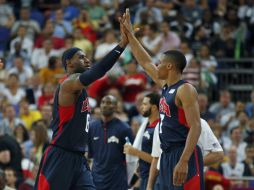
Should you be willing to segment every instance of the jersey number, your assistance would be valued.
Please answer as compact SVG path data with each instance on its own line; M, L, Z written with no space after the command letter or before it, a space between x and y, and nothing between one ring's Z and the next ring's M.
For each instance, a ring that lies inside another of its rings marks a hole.
M162 125L165 115L166 114L160 114L160 120L159 129L159 133L162 133Z
M85 130L88 134L89 128L89 124L90 118L90 114L87 114L86 122L86 126Z

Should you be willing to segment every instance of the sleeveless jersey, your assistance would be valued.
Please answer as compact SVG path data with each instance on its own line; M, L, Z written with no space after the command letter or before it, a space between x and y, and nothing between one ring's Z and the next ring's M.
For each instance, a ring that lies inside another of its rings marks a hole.
M189 127L187 124L185 117L184 111L183 109L176 106L175 101L175 97L177 93L178 88L183 84L187 82L182 80L181 80L176 83L170 86L165 85L163 88L162 92L162 96L160 100L160 105L159 109L160 113L160 135L159 133L161 143L161 147L163 151L165 151L172 147L181 145L185 145L189 129Z
M56 90L54 101L53 110L53 119L50 126L53 131L53 134L51 144L57 146L61 147L67 150L77 152L85 152L88 139L89 120L90 114L90 109L86 90L82 90L76 101L73 105L67 106L60 106L58 98L59 94L60 86Z

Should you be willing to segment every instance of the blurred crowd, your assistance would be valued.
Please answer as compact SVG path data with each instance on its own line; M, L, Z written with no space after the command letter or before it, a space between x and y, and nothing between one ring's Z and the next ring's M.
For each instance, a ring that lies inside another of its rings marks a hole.
M4 64L0 69L0 186L6 181L6 188L23 190L30 189L33 185L41 156L50 141L52 132L49 127L52 116L52 106L55 90L59 81L64 75L64 70L61 63L61 56L63 51L73 46L81 48L93 63L98 61L112 49L116 46L119 40L119 26L118 17L128 7L131 13L131 19L135 27L141 28L136 34L144 47L153 58L154 64L157 64L161 53L170 49L179 49L185 54L188 63L183 76L199 90L199 102L201 117L208 121L213 131L223 146L225 153L224 162L210 168L218 171L226 177L254 176L254 90L250 95L250 99L232 102L230 92L226 90L216 91L219 95L219 99L212 103L208 95L209 89L215 89L218 82L215 71L221 66L216 60L220 58L231 58L236 59L254 56L254 0L248 0L84 0L0 0L0 56ZM88 87L93 118L100 117L100 111L99 104L102 97L107 94L114 95L118 100L117 117L131 125L135 135L143 119L139 111L142 100L146 92L160 92L160 90L142 70L127 47L117 63L108 74Z

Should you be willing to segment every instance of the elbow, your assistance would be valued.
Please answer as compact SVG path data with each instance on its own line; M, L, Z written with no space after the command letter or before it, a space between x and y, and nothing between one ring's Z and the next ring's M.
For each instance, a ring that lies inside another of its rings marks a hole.
M224 158L224 152L222 151L218 152L216 152L217 163L218 162L222 162Z

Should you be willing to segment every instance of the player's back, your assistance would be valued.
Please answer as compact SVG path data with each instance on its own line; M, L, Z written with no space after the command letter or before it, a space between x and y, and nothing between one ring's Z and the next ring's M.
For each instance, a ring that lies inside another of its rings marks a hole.
M180 80L178 82L170 86L165 85L163 88L162 92L162 96L160 102L160 134L161 146L162 150L167 150L167 149L172 147L173 146L179 146L184 145L188 134L189 128L186 121L184 111L182 108L177 107L175 100L178 88L185 83L186 83L186 81Z
M77 98L77 102L72 105L68 106L59 106L59 97L60 85L56 91L54 100L53 115L53 119L51 123L51 127L53 131L53 135L52 139L51 144L55 145L70 151L85 152L85 148L87 143L89 122L88 124L90 110L87 93L83 89L80 94Z

